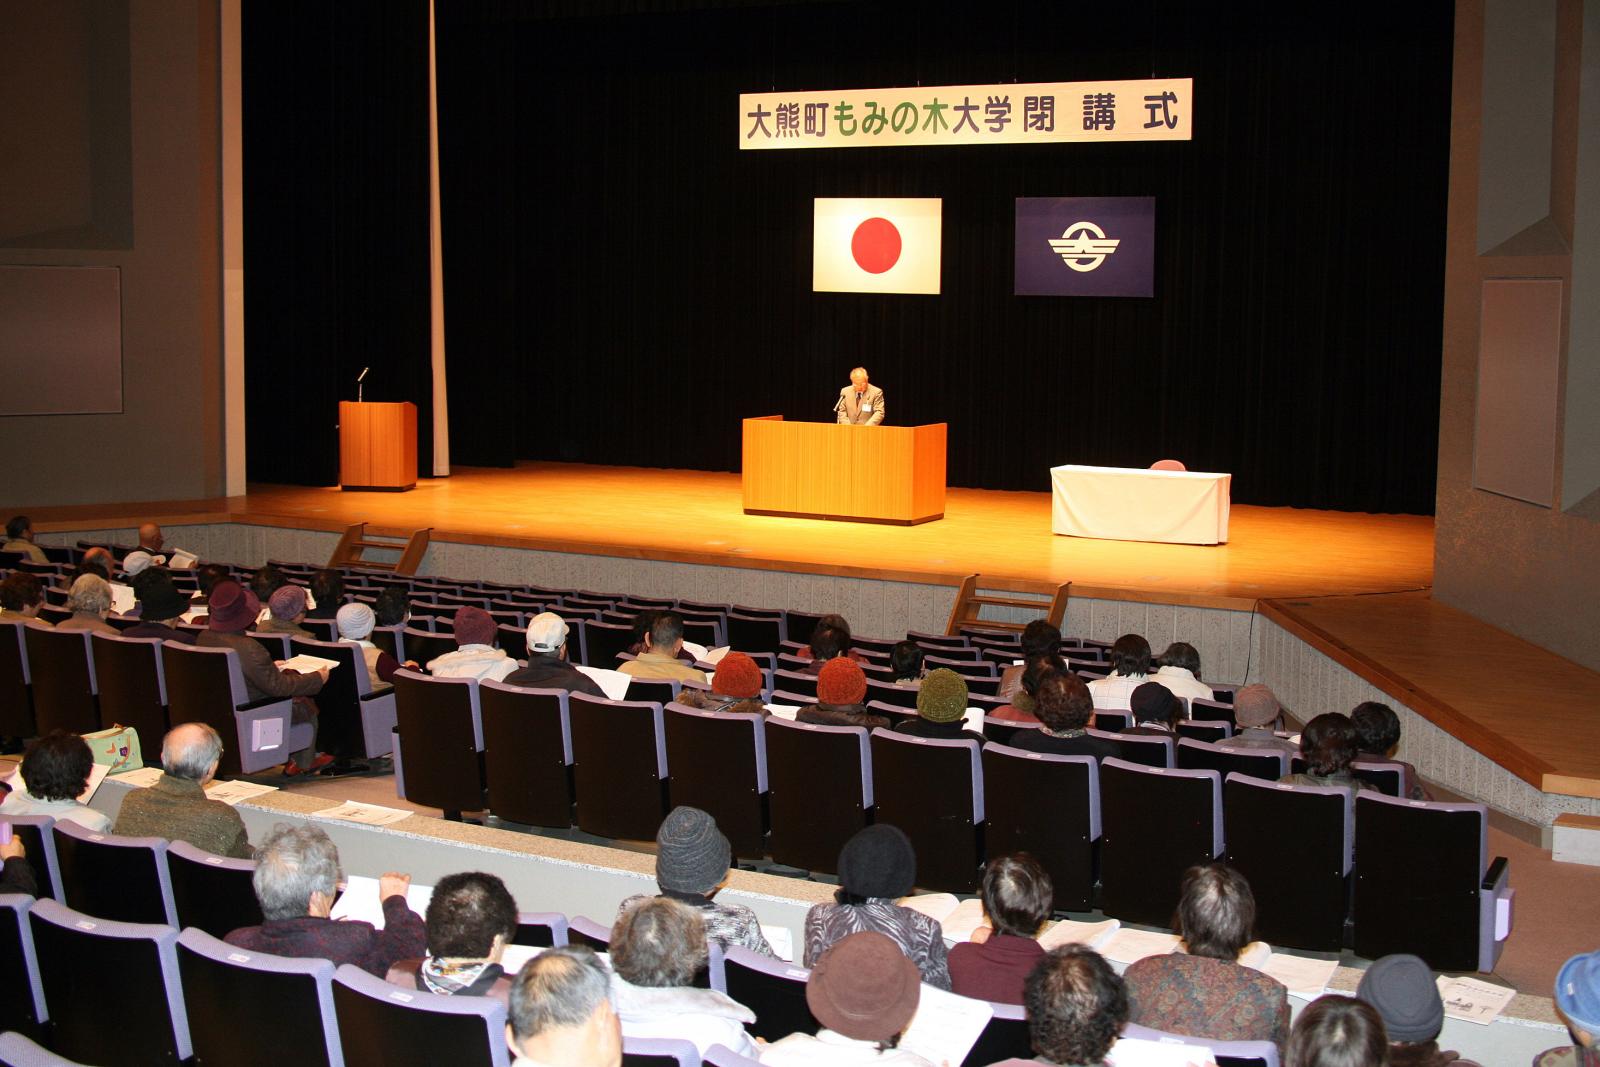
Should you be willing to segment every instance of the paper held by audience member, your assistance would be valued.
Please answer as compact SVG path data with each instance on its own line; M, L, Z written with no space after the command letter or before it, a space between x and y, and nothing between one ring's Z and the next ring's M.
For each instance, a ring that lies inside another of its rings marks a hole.
M992 1009L987 1002L959 996L923 983L917 1011L901 1037L898 1047L915 1053L935 1064L961 1064L972 1049L992 1015Z
M984 722L985 714L984 709L977 707L968 707L963 714L964 728L972 731L981 735L984 731Z
M205 787L205 792L208 799L218 800L231 806L277 790L279 787L250 782L233 780L227 781L214 780Z
M131 586L114 582L110 584L112 596L112 610L114 614L126 616L133 611L137 603L137 599L134 591Z
M1482 1025L1490 1024L1500 1015L1515 994L1514 990L1467 977L1451 978L1440 976L1437 980L1447 1017Z
M959 906L960 900L954 894L942 892L909 895L898 899L896 904L919 912L942 923L945 918Z
M333 669L340 665L338 661L310 655L300 654L285 660L279 661L277 665L282 669L293 671L303 674L312 674L324 668Z
M793 932L787 927L764 924L760 924L760 930L777 957L784 962L794 962Z
M85 789L77 796L76 802L87 805L109 772L109 765L96 763L92 764ZM20 794L25 791L26 785L22 777L19 763L16 770L4 779L12 790ZM160 775L160 769L156 767L156 777Z
M790 721L796 721L800 708L796 706L773 704L764 705L771 715Z
M378 929L384 928L385 920L379 895L379 879L363 876L348 876L344 891L331 909L329 917L335 920L351 920L368 922ZM433 891L433 886L421 886L413 884L408 889L406 896L408 907L419 916L424 916Z
M543 946L532 946L511 944L504 947L500 965L508 977L515 977L524 965L544 950Z
M1313 959L1275 951L1258 969L1283 984L1290 995L1301 999L1312 1000L1322 995L1338 966L1338 961Z
M606 668L591 667L583 664L573 664L575 668L595 682L601 689L607 698L613 700L624 700L631 677L619 671Z
M162 766L148 766L116 775L116 781L133 787L142 788L154 785L164 774Z
M713 666L718 665L730 650L731 652L731 646L721 646L709 649L703 655L699 657L700 662L704 662Z
M198 556L186 550L176 548L168 559L167 567L174 570L186 570L195 568L198 562Z
M1177 949L1180 939L1176 934L1144 931L1123 927L1105 942L1101 952L1107 959L1124 964L1131 964L1141 959L1152 956L1169 954Z
M410 817L417 812L351 801L347 801L335 807L316 812L316 816L338 819L373 826L382 826L389 825Z
M1036 938L1046 951L1063 945L1076 943L1099 949L1120 929L1121 923L1114 918L1098 922L1083 922L1071 920L1062 920L1051 925Z
M1208 1067L1217 1063L1211 1049L1207 1046L1166 1040L1158 1041L1126 1037L1118 1039L1104 1059L1108 1067Z
M693 656L696 662L701 662L705 661L709 651L707 647L691 641L685 640L683 643L683 650Z

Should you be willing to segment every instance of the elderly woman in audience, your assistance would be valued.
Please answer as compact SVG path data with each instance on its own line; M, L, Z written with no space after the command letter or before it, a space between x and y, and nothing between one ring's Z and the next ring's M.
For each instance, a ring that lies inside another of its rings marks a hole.
M290 584L286 575L273 564L267 563L257 570L248 583L250 589L262 603L269 603L273 594L279 589Z
M506 947L516 935L519 909L502 880L494 875L480 872L450 874L437 881L425 914L427 956L400 960L389 966L386 978L391 983L440 995L488 996L508 1005L512 979L500 965Z
M1056 652L1032 655L1022 667L1021 687L1010 694L1010 703L992 712L991 717L1006 721L1026 723L1036 723L1041 721L1037 714L1037 698L1039 681L1050 673L1063 673L1067 671L1066 661Z
M1128 967L1125 976L1131 1004L1131 1020L1138 1024L1175 1033L1228 1041L1273 1041L1281 1050L1289 1035L1290 1015L1286 988L1273 978L1237 962L1239 954L1251 940L1256 909L1250 886L1241 874L1222 863L1191 867L1182 878L1177 933L1183 938L1182 951L1143 959Z
M817 725L846 726L857 726L869 729L890 727L889 717L870 712L862 703L867 693L867 680L860 666L847 658L840 657L829 661L818 674L817 703L801 709L796 718L799 722Z
M836 655L842 655L858 662L865 662L865 657L852 647L853 637L850 625L842 615L832 613L821 616L813 630L813 639L816 632L825 628L837 631L834 644L827 654L817 651L815 641L797 650L795 656L801 659L826 661Z
M1050 950L1025 980L1024 999L1032 1047L1039 1062L1067 1067L1101 1067L1129 1019L1129 1001L1123 980L1099 954L1084 945L1071 944Z
M20 623L48 627L52 625L48 620L40 618L39 614L44 604L43 588L37 577L30 573L18 570L8 575L0 584L0 621Z
M1201 663L1198 652L1192 645L1182 642L1173 642L1156 660L1159 668L1149 676L1151 680L1164 685L1177 696L1188 700L1199 699L1211 700L1216 696L1211 688L1200 680Z
M258 632L287 634L294 638L309 640L317 639L316 635L301 625L307 617L308 603L306 590L298 585L284 584L271 593L267 601L269 618L254 625Z
M1431 801L1431 796L1421 783L1413 766L1394 757L1401 737L1401 724L1394 710L1386 704L1368 701L1357 705L1351 713L1351 723L1357 737L1359 750L1358 759L1395 763L1402 768L1401 796L1414 800Z
M1339 713L1327 713L1314 717L1301 732L1300 754L1307 764L1305 772L1290 774L1280 779L1283 783L1343 788L1351 794L1352 801L1359 791L1374 791L1373 786L1354 777L1350 766L1359 754L1357 736L1349 718Z
M714 901L714 896L726 883L732 860L730 843L709 814L694 807L678 806L664 819L657 833L656 877L661 897L675 900L699 911L704 922L706 938L724 948L736 945L770 957L774 955L753 911L744 905ZM619 914L648 897L638 894L622 901Z
M837 658L856 659L851 656L850 639L848 631L827 624L819 624L814 630L809 644L796 653L797 658L809 658L807 665L799 669L800 673L818 675L826 664Z
M109 582L95 574L83 574L72 583L66 605L73 615L57 623L58 630L91 631L117 636L120 632L105 620L112 607L112 592Z
M1361 1000L1346 996L1329 994L1316 999L1301 1012L1295 1022L1284 1060L1284 1067L1389 1067L1388 1046L1382 1021L1372 1006Z
M913 688L919 687L925 672L924 661L925 655L923 649L912 641L900 641L893 646L890 656L890 666L894 684L904 687Z
M678 1039L692 1042L703 1057L710 1046L720 1044L739 1054L755 1059L758 1047L743 1027L756 1019L752 1011L718 991L694 987L693 981L709 959L705 926L698 911L669 898L645 898L624 911L613 926L609 947L613 971L612 998L625 1037Z
M1024 689L1023 676L1028 665L1036 658L1042 656L1060 656L1061 636L1059 628L1046 620L1036 619L1027 624L1020 637L1021 662L1007 666L1002 672L998 690L998 696L1014 701L1016 694Z
M1093 712L1092 699L1082 678L1073 673L1048 672L1039 680L1035 708L1041 724L1040 730L1018 730L1009 743L1010 747L1057 755L1088 755L1098 760L1120 755L1120 747L1110 739L1091 735L1086 731Z
M467 678L501 681L521 666L496 644L498 625L492 615L477 606L463 605L454 614L452 626L458 649L435 658L427 664L427 671L434 677Z
M409 595L405 589L389 586L379 592L373 605L377 626L382 627L402 626L409 621L411 615Z
M709 692L689 687L681 689L677 702L689 707L720 712L767 715L768 711L760 696L765 684L762 670L748 654L730 650L716 666Z
M887 935L917 967L924 981L941 989L950 989L947 953L939 921L895 902L911 892L915 882L916 860L913 846L903 831L884 822L858 830L842 848L837 867L842 888L835 893L835 902L813 905L805 920L803 964L811 967L830 946L852 933L870 929Z
M1299 755L1299 747L1284 737L1278 736L1275 730L1281 719L1281 706L1269 687L1258 683L1237 690L1234 696L1234 713L1237 733L1216 743L1223 747L1238 749L1262 749Z
M390 686L395 672L403 666L389 653L378 648L369 638L376 623L375 612L366 604L356 600L340 607L334 616L340 641L356 645L360 648L372 689ZM408 662L407 666L416 667L415 663Z
M1133 690L1129 702L1135 725L1123 732L1138 735L1174 737L1177 726L1184 718L1182 702L1165 686L1153 681L1144 683Z
M947 668L940 668L927 673L917 695L917 718L905 718L894 724L894 731L933 739L948 740L972 740L983 743L983 734L965 728L964 715L968 705L968 689L964 677Z
M133 638L154 638L192 644L197 640L194 631L175 629L171 624L189 610L189 601L175 586L169 574L164 568L153 567L143 570L132 582L139 605L139 623L121 632L122 636Z
M330 568L325 568L314 573L310 580L310 592L317 606L308 612L308 617L315 619L335 619L338 609L344 604L344 588L343 577L340 571Z
M20 772L25 789L11 791L0 803L0 816L48 815L55 819L72 821L94 832L108 832L111 822L106 814L77 801L86 788L94 763L90 747L81 736L57 729L34 741L22 760Z
M948 963L953 993L992 1002L1022 1005L1026 977L1045 954L1037 938L1053 907L1053 887L1050 877L1028 853L992 858L985 867L981 888L985 925L978 927L969 942L959 944L949 951Z
M597 954L585 946L570 945L547 949L522 967L513 982L508 1013L507 1040L516 1057L515 1063L538 1067L620 1067L622 1060L621 1025L611 1002L611 972Z
M1475 1067L1479 1065L1461 1059L1457 1053L1440 1050L1436 1042L1444 1022L1444 1009L1435 974L1423 960L1414 955L1398 954L1383 957L1375 961L1364 971L1356 993L1357 998L1372 1006L1382 1019L1389 1044L1390 1067Z
M822 1025L818 1034L795 1033L761 1049L761 1063L778 1067L832 1067L843 1064L881 1064L896 1067L934 1067L923 1057L896 1047L900 1037L915 1014L920 1000L920 974L892 940L880 933L865 931L849 935L829 948L813 966L806 985L806 1001L813 1017Z
M1128 634L1117 638L1110 651L1110 662L1113 669L1109 676L1089 683L1089 687L1096 709L1122 710L1130 707L1129 700L1134 689L1147 682L1151 667L1151 652L1148 642L1140 635Z

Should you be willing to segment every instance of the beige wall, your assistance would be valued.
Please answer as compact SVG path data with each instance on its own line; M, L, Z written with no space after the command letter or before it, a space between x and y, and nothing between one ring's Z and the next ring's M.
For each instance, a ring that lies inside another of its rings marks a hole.
M1589 483L1596 459L1595 374L1600 365L1600 308L1591 267L1600 251L1595 215L1600 209L1600 171L1595 167L1596 114L1578 115L1600 87L1600 0L1458 0L1444 324L1434 593L1437 598L1592 668L1600 669L1600 497ZM1563 283L1555 468L1548 473L1555 506L1546 508L1472 487L1482 284L1489 278L1555 278Z
M7 473L0 485L0 509L49 504L200 497L222 490L221 313L218 177L218 13L216 0L130 0L127 27L133 223L131 248L0 248L0 264L115 265L122 270L124 411L120 414L0 418L0 449L7 457ZM0 101L0 108L49 112L54 106L46 93ZM0 190L21 160L0 158ZM26 40L11 40L0 53L27 48ZM78 75L91 80L101 72L85 71ZM41 230L57 220L39 219Z

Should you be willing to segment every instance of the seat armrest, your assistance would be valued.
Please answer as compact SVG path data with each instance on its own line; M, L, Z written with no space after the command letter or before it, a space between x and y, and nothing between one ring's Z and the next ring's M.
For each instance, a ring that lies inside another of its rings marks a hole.
M1515 890L1508 886L1509 866L1506 857L1496 857L1490 864L1482 880L1479 899L1478 970L1482 973L1491 973L1497 964L1513 926Z
M244 703L236 706L235 711L247 711L268 708L281 703L292 703L293 697L266 697L261 699Z
M1481 888L1485 891L1491 891L1496 889L1498 885L1503 884L1508 876L1508 861L1506 857L1501 856L1495 858L1491 863L1482 880Z

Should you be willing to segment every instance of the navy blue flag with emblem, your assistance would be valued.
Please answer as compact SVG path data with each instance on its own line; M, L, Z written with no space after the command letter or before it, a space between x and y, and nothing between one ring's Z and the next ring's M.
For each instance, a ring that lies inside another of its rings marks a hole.
M1016 199L1015 239L1015 295L1037 295L1152 297L1154 292L1155 197L1056 197Z

